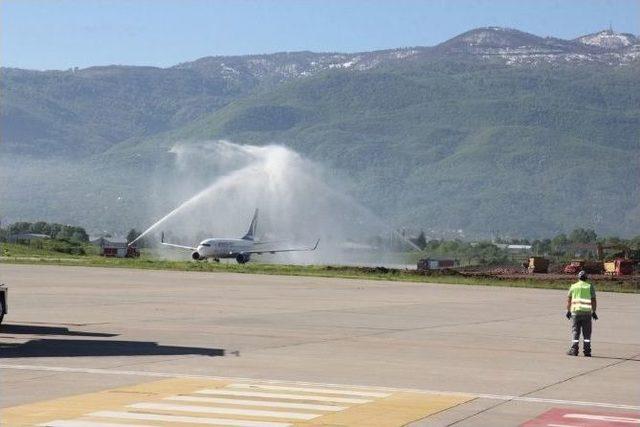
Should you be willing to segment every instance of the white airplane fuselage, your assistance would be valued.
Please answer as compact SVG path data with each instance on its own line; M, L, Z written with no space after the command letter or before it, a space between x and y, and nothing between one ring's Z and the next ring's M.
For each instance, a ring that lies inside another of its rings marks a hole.
M192 254L192 258L198 260L202 260L210 258L216 259L229 258L236 258L240 255L253 250L255 246L255 242L248 240L240 239L218 238L208 238L199 243L196 249ZM249 258L248 254L245 255L247 262Z

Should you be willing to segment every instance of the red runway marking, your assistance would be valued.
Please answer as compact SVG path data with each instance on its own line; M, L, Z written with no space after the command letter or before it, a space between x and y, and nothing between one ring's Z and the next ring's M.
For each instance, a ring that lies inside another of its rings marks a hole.
M520 427L625 427L640 426L640 413L626 413L595 411L590 411L571 409L554 408L523 424Z

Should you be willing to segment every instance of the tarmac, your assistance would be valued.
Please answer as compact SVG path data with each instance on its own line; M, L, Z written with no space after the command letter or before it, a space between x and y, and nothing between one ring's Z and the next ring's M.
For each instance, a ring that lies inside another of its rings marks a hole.
M224 425L255 427L313 426L535 426L640 425L640 295L598 292L598 320L594 326L592 358L566 356L570 326L565 316L566 291L306 277L1 264L0 281L9 287L9 310L0 329L0 424L14 426L90 427Z

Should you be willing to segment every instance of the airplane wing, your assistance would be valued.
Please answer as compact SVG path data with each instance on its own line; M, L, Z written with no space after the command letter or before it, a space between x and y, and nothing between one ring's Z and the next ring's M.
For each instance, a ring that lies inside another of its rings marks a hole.
M320 239L318 239L313 247L290 248L282 249L268 249L268 248L249 251L242 251L243 254L260 254L269 253L274 254L272 253L286 252L309 251L313 251L317 249Z
M161 242L161 244L166 246L173 247L181 249L189 250L193 251L197 250L197 248L186 246L174 244L167 243L165 242Z
M260 245L277 244L281 243L288 242L288 240L274 240L272 241L254 241L253 244L255 246Z
M173 247L181 249L194 251L198 249L197 248L186 246L168 243L164 242L164 231L161 235L161 244L166 246Z

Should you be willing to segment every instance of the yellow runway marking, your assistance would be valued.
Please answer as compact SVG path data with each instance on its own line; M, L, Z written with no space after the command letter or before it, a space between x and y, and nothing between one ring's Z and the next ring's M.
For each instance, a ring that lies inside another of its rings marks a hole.
M117 408L133 403L159 400L172 395L184 393L203 387L223 387L227 383L220 381L180 379L169 379L92 393L55 399L46 401L6 408L0 410L0 425L5 426L30 426L58 419L73 419L94 411Z
M2 426L49 426L53 427L94 426L135 426L222 425L244 427L287 427L352 426L383 427L401 426L471 400L475 396L388 391L364 387L337 388L311 384L304 387L270 385L266 382L254 381L243 383L205 379L180 379L164 380L8 408L0 411ZM331 403L332 399L342 402L351 399L351 403Z
M473 399L473 396L448 395L440 395L398 392L369 404L359 405L338 413L326 415L303 425L308 426L348 426L377 427L402 426L437 413Z

